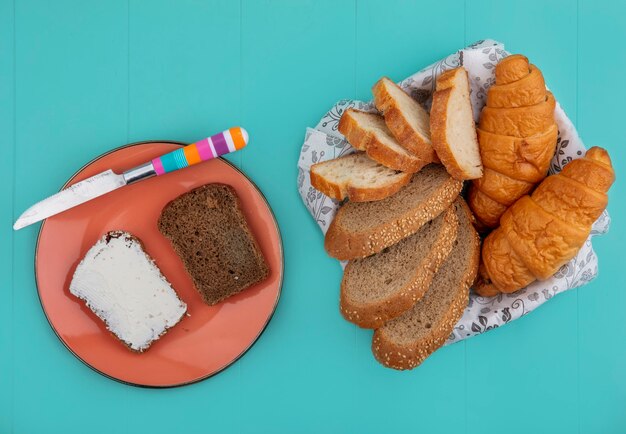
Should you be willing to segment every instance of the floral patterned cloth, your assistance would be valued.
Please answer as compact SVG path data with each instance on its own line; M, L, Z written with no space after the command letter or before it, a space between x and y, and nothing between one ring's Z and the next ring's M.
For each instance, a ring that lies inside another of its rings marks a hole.
M594 224L589 238L575 258L565 265L552 277L546 281L536 282L514 293L502 294L492 297L481 297L471 291L468 307L446 343L453 343L503 325L530 312L557 294L585 284L596 277L598 270L598 261L592 247L591 239L608 231L610 219L606 210ZM341 203L328 197L311 186L309 174L311 165L354 152L354 150L337 130L339 119L346 109L353 108L369 111L373 110L373 103L350 100L341 100L327 112L314 129L307 129L298 164L298 189L305 205L324 234ZM499 60L508 55L501 43L491 40L483 40L471 45L420 71L400 82L400 86L415 99L429 108L437 77L441 72L462 65L468 71L471 85L471 100L476 121L485 102L487 90L494 82L494 69ZM551 164L550 173L557 173L568 162L585 154L585 148L574 127L557 102L555 116L559 129L556 153Z

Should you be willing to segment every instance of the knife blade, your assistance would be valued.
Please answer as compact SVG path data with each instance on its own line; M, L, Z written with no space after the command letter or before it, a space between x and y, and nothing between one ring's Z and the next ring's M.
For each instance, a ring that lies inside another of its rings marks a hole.
M37 203L26 210L18 219L13 226L13 230L17 230L74 207L126 185L126 181L122 175L115 174L111 169L77 183Z
M234 127L220 133L183 147L119 174L109 170L105 171L72 185L65 189L35 204L22 213L13 225L13 229L17 230L62 212L125 186L154 176L158 176L227 154L239 150L247 145L249 137L245 129L238 127Z

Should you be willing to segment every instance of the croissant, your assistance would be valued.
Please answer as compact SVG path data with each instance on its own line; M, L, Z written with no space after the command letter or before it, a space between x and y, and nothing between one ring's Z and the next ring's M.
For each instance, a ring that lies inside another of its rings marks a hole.
M489 234L483 242L480 275L475 288L480 295L491 296L501 292L507 293L516 291L536 280L545 280L576 255L589 235L593 223L606 208L608 201L607 193L615 178L610 158L606 150L593 146L582 159L574 160L567 164L560 173L547 177L530 196L523 196L504 212L500 220L500 226Z
M504 59L496 66L495 73L496 83L488 90L486 105L483 109L477 130L481 156L484 167L483 177L474 181L470 187L468 195L468 202L478 221L478 226L486 229L497 227L503 212L519 198L528 193L542 180L546 177L550 162L554 154L558 132L554 117L555 100L552 94L546 90L544 79L539 69L529 63L527 58L521 55L513 55Z

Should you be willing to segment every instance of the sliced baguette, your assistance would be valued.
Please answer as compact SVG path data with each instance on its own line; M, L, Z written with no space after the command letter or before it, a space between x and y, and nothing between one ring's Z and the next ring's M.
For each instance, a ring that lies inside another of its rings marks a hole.
M352 201L359 202L381 200L397 192L410 181L412 174L389 169L366 156L362 151L331 160L315 164L311 167L310 174L311 183L313 187L330 197L338 200L342 200L347 197Z
M352 109L348 109L343 114L338 125L338 129L353 147L366 152L368 156L383 165L392 169L410 173L414 173L430 162L421 159L402 147L393 136L387 127L382 116L378 114L365 112Z
M387 126L397 140L399 144L422 160L428 162L434 162L438 160L431 144L430 131L430 117L426 110L392 81L388 77L383 77L373 86L372 90L376 107L383 115Z
M441 161L452 176L458 180L476 179L482 177L482 165L470 98L468 77L467 72L463 67L444 72L438 77L430 114L430 125L432 145Z
M469 299L469 289L476 277L479 263L479 237L472 225L471 213L460 197L453 205L460 223L454 249L435 275L429 288L423 298L416 303L412 308L401 316L390 321L375 331L372 342L372 350L377 360L385 366L399 370L412 369L419 365L423 360L444 344L462 315Z
M325 247L330 256L343 260L362 258L381 251L418 231L422 225L441 214L454 200L461 190L462 182L451 178L442 166L431 164L412 177L411 182L397 193L383 200L363 203L349 202L339 209L326 234Z
M435 273L450 252L457 235L458 221L452 206L436 218L424 225L418 232L377 254L361 259L350 261L345 270L341 285L340 310L345 319L364 328L379 328L385 323L410 309L426 292Z

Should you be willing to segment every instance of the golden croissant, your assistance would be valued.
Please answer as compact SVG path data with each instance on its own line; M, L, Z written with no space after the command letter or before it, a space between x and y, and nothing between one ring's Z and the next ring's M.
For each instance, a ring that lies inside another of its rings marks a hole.
M482 228L493 228L498 226L500 217L517 199L531 191L546 175L555 150L558 132L554 119L555 100L552 94L546 90L543 77L539 69L529 63L527 58L521 55L513 55L502 60L495 68L496 83L488 89L486 106L482 110L477 133L484 170L483 177L474 181L469 189L468 202Z
M507 293L516 291L536 280L545 280L576 255L590 234L592 224L601 215L608 203L607 193L615 178L610 158L606 150L594 146L586 153L585 157L569 162L560 173L547 177L530 196L526 195L517 200L501 217L500 226L489 234L483 243L480 276L474 289L482 296L491 296L501 292Z

